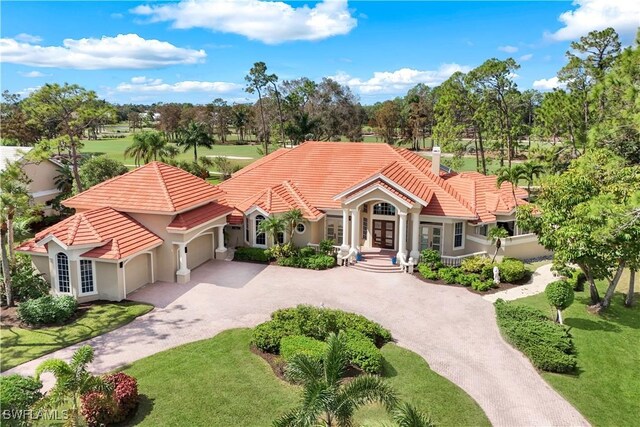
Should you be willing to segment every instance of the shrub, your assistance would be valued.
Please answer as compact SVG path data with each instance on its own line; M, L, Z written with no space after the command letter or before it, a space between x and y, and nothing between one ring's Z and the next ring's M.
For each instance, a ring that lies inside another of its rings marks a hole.
M484 267L489 266L493 267L492 263L490 258L478 256L468 258L464 259L461 264L461 268L464 272L469 273L475 273L477 274L482 273Z
M563 373L573 371L577 363L574 346L569 331L562 325L554 323L542 311L526 306L508 303L500 299L495 303L498 325L507 340L526 355L537 368L547 371Z
M81 396L81 413L85 420L88 427L95 427L104 426L110 424L115 416L116 408L113 398L97 391L92 391Z
M454 284L458 283L458 277L461 273L459 269L454 267L446 267L438 270L438 275L439 279L444 280L448 284Z
M563 324L561 311L569 307L574 302L574 292L573 287L567 280L559 280L548 284L544 291L549 304L556 308L557 312L557 321Z
M3 411L11 411L8 413L14 413L27 410L42 397L41 388L43 384L32 377L25 377L15 374L7 376L0 376L0 407ZM15 418L7 419L3 416L2 425L13 426L25 426L30 424L28 418L17 419Z
M289 257L293 257L298 255L298 252L294 245L290 243L285 243L287 244L282 244L275 245L265 251L266 256L270 259L277 259Z
M308 257L316 255L316 252L314 248L310 247L307 246L300 249L299 252L301 257Z
M350 363L358 367L367 373L372 374L379 373L382 367L382 355L380 351L368 337L359 332L354 330L350 330L345 333L347 338L346 343L346 350Z
M137 383L135 378L121 372L119 373L105 375L103 378L106 383L110 384L113 390L109 396L101 392L90 392L81 396L81 411L89 427L94 427L118 423L123 421L133 414L137 407L139 402L139 397Z
M571 276L567 278L567 282L568 281L572 287L574 291L584 291L584 285L586 282L586 275L580 270L576 270L571 273Z
M22 302L31 299L35 299L49 294L50 286L48 282L41 277L43 276L35 270L32 264L29 256L21 254L17 254L15 264L11 270L13 297L15 301ZM2 288L2 296L4 301L4 285Z
M320 252L321 252L327 255L332 255L334 250L333 245L334 247L335 243L333 239L325 239L320 242L319 247Z
M431 280L436 280L438 279L438 275L437 271L432 270L430 266L426 264L419 264L418 266L418 270L421 275L426 279Z
M432 267L432 268L441 263L441 256L439 252L435 250L430 249L426 249L421 252L420 257L420 262L428 265Z
M501 281L505 282L510 283L516 282L522 280L529 272L522 261L517 259L511 258L505 258L499 265Z
M261 262L265 263L269 261L269 257L264 249L248 247L239 247L235 249L234 260L239 261L246 261Z
M20 319L26 323L33 325L45 325L61 323L69 319L74 313L77 308L77 301L72 296L55 296L47 295L42 297L26 301L18 305L17 312Z
M282 338L288 335L294 334L295 332L288 329L282 324L273 320L257 325L253 330L252 337L252 341L254 345L261 350L269 353L278 354L280 350L280 343Z
M359 332L367 337L379 347L392 340L391 332L377 323L372 321L361 315L335 310L336 315L336 323L337 331L342 330L346 332L353 330Z
M314 254L314 255L306 257L297 256L278 259L278 265L283 266L319 270L331 268L335 265L335 259L331 256L320 254Z
M458 283L462 285L467 287L472 286L473 283L479 280L480 276L476 274L468 273L470 274L465 274L461 272L459 272L457 277L458 281Z
M472 289L483 292L487 291L495 286L495 284L492 279L486 279L484 280L478 277L478 278L471 283L471 285Z
M326 343L316 339L301 335L292 335L282 338L280 345L280 353L284 360L288 362L292 360L293 357L299 354L304 354L314 359L322 359L327 347Z
M483 266L481 272L481 278L487 280L491 279L492 281L493 279L493 268L498 264L492 263L491 264Z

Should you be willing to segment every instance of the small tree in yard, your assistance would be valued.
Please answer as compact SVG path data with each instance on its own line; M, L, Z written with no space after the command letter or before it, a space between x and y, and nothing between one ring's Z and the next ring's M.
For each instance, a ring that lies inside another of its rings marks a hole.
M550 305L556 308L557 312L556 319L557 323L563 324L562 311L569 307L574 302L574 291L571 284L564 280L560 280L548 284L545 290L545 294Z
M267 235L271 237L274 245L278 243L278 235L285 232L285 221L280 217L271 216L266 218L260 222L258 227L258 231Z
M300 209L293 209L283 214L282 218L286 224L286 228L289 234L289 242L291 242L293 238L294 232L298 224L303 222L305 220L302 213Z
M492 263L495 262L498 252L502 245L502 239L509 237L508 231L501 227L495 226L497 227L492 227L489 231L488 236L492 242L495 246L495 251L492 259Z
M110 179L128 172L128 168L121 162L104 156L97 156L85 161L80 168L80 177L84 188L88 188Z

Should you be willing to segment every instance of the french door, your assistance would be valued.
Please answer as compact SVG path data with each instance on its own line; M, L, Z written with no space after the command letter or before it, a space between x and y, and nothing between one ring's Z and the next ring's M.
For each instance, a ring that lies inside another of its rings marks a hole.
M388 249L395 249L395 221L389 221L373 219L373 247Z

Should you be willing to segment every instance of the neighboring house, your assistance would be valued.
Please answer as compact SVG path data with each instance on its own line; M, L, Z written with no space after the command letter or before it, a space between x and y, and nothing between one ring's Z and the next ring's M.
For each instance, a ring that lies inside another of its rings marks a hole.
M515 200L508 182L497 188L496 177L473 172L459 174L440 167L440 151L434 149L432 162L413 152L383 144L320 142L307 142L294 148L279 150L251 164L215 187L180 169L158 162L153 162L93 187L63 202L67 206L76 210L75 215L37 234L35 238L20 246L18 250L32 255L33 262L51 283L54 292L73 294L83 301L94 299L120 300L139 287L157 280L184 283L190 280L190 270L212 258L226 258L225 236L229 246L249 246L265 248L273 244L259 229L260 222L272 215L280 215L292 209L301 209L305 220L296 226L292 241L299 247L332 238L346 252L385 249L406 261L411 257L417 262L421 250L429 248L439 251L447 262L454 264L469 254L494 251L487 234L491 227L504 227L509 233L500 255L527 258L549 254L537 242L536 236L520 230L515 220L515 205L526 204L527 192L517 187ZM283 232L277 239L285 243L289 235Z
M35 203L43 206L43 214L46 216L53 214L51 203L60 193L60 190L55 187L55 177L59 175L58 169L62 165L53 159L36 162L29 161L25 157L34 147L0 146L0 171L5 169L7 163L20 162L22 169L31 182L28 185L28 189Z

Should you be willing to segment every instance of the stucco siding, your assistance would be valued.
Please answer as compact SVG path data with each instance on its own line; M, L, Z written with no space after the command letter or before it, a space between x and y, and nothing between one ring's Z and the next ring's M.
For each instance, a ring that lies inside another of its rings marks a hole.
M177 260L177 246L172 243L183 238L179 235L166 232L166 227L171 221L173 217L169 215L161 215L145 214L129 213L129 215L138 221L151 231L163 239L164 243L153 251L155 251L154 267L155 269L155 280L173 282L176 280Z
M520 240L525 239L525 236L518 236L518 237L504 241L501 249L499 255L507 257L522 259L536 258L537 257L548 256L552 254L552 252L548 251L535 240L535 237L527 236L528 237L526 242L520 242L516 243L516 239L520 238Z
M196 238L187 244L187 267L191 270L197 267L207 261L213 258L212 245L212 234L206 234Z
M51 283L50 264L49 259L47 255L41 256L35 255L31 256L32 263L34 267L42 276L47 282Z
M130 259L124 266L124 279L127 295L144 285L151 281L151 263L149 254L142 254Z

